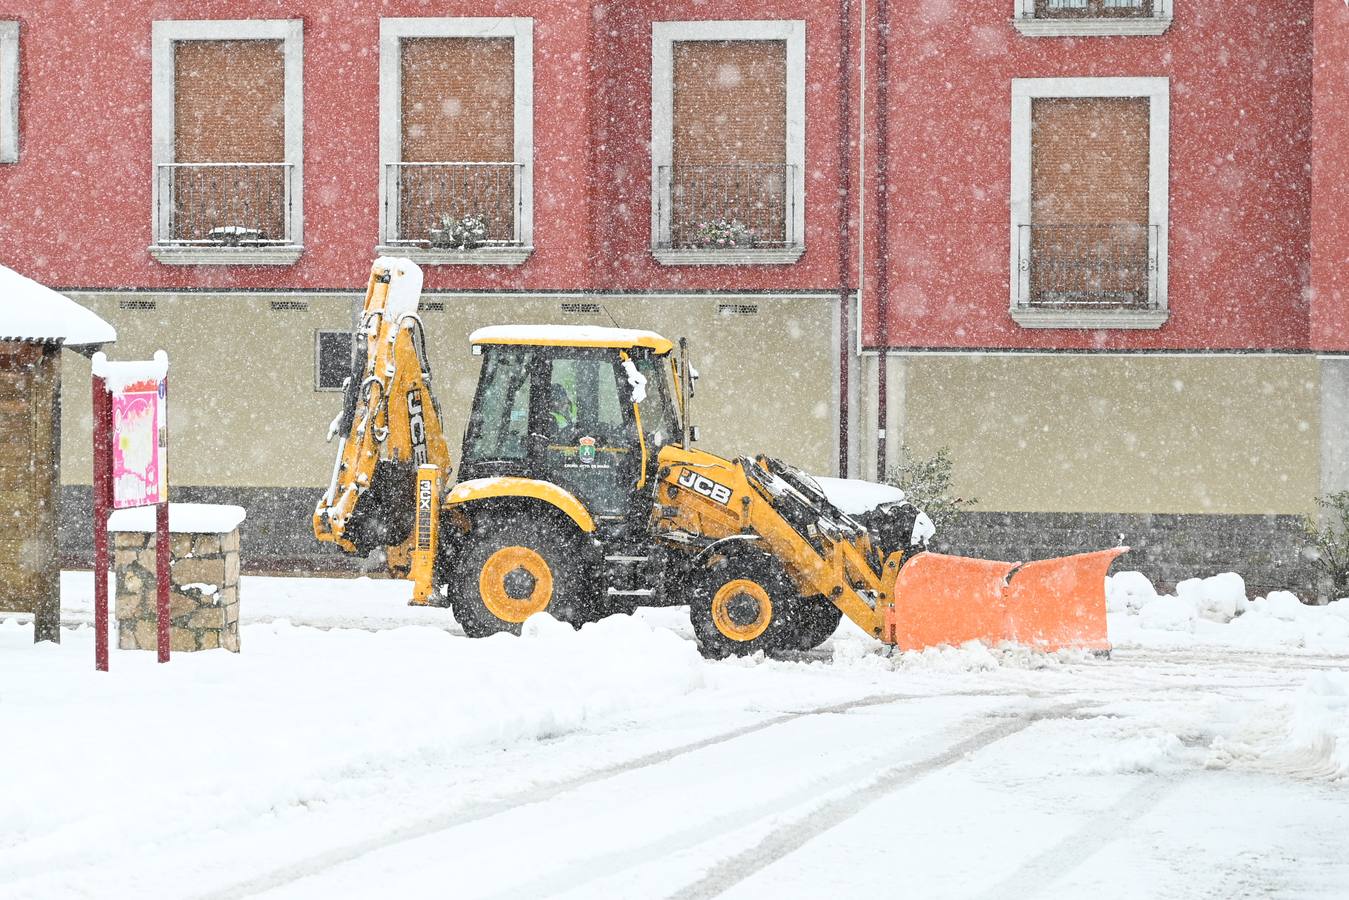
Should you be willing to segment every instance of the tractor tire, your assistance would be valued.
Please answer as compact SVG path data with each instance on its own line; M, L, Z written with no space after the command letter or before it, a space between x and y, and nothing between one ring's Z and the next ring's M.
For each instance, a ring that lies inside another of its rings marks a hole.
M720 659L729 656L748 656L760 651L771 652L784 648L790 631L788 623L800 599L790 580L779 564L769 556L756 552L740 552L722 556L711 562L693 588L690 598L690 617L700 653L707 658Z
M560 531L551 521L517 514L506 518L480 520L465 539L448 582L449 600L455 617L468 637L483 637L498 633L520 634L522 623L533 614L546 611L558 619L576 625L589 618L592 591L581 540Z
M801 598L793 610L794 615L789 623L787 645L793 649L805 651L814 649L819 646L833 634L840 624L842 613L839 608L822 595L807 598Z

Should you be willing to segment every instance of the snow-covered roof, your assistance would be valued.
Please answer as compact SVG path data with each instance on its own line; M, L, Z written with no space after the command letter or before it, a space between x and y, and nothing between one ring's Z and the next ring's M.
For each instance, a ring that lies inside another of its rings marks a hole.
M194 533L227 534L239 526L245 519L246 513L242 506L228 505L170 502L169 507L169 530L173 533ZM154 505L114 510L109 517L107 529L111 532L152 532L156 530Z
M114 342L117 336L113 326L94 313L61 294L0 264L0 339L37 342L61 342L68 346L82 346Z
M470 336L471 344L514 344L619 348L646 347L661 355L673 349L673 343L656 332L608 327L545 324L541 325L514 325L492 326L476 329Z

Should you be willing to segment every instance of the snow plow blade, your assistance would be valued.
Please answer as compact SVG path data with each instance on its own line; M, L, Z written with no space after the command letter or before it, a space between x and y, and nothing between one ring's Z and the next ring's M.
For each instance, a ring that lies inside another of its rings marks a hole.
M923 552L903 565L894 587L895 605L887 609L886 637L902 650L918 650L942 644L957 645L976 639L991 645L1011 642L1042 650L1073 648L1108 651L1104 579L1112 562L1129 548L1117 548L1021 564L974 559Z

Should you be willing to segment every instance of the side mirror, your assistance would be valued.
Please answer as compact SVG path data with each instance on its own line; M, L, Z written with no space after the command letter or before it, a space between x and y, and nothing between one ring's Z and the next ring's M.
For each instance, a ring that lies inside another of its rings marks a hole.
M698 442L700 439L700 430L698 425L691 425L689 428L689 436L691 442Z

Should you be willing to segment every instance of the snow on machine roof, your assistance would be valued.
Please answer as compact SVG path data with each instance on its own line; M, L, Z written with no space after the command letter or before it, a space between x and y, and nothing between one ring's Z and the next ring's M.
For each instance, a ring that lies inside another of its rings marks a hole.
M673 343L655 332L608 327L565 325L504 325L479 328L470 334L470 342L475 345L484 344L498 344L597 347L626 349L636 347L648 348L660 356L673 350Z

